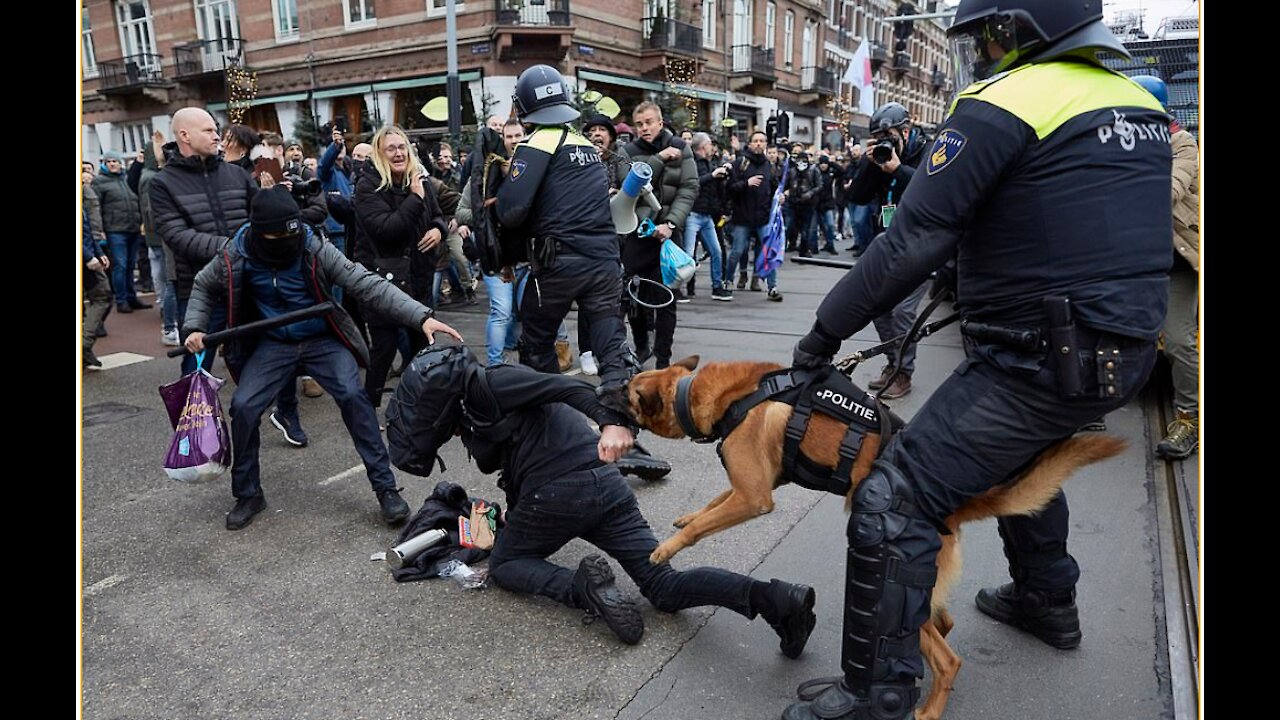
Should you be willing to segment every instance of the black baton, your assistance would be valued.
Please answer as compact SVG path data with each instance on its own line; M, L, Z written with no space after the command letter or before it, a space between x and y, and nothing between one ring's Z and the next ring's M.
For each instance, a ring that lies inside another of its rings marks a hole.
M222 344L241 335L266 331L301 321L326 315L333 311L335 306L331 300L320 304L306 308L285 313L275 317L256 321L232 328L205 335L204 342L206 348ZM167 357L179 357L189 352L184 346L171 349L167 353Z

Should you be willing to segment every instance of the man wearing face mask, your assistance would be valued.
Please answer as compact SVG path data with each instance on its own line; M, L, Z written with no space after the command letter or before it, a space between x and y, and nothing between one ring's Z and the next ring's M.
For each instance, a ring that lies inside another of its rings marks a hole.
M926 154L928 140L918 128L914 127L908 111L900 103L890 102L880 107L873 115L870 122L872 137L866 141L866 150L858 164L850 167L853 178L850 195L854 204L872 204L878 211L873 213L872 221L877 236L889 228L898 204ZM867 383L870 389L879 390L892 383L881 395L882 399L893 400L909 394L918 344L913 342L901 349L896 345L886 353L886 364L878 378ZM923 283L890 310L875 319L874 324L881 342L899 337L908 332L917 317L918 307L927 286Z
M249 223L240 227L213 259L196 276L183 325L190 333L184 344L191 353L200 352L214 307L227 307L228 329L255 319L270 318L332 300L331 289L336 285L357 298L369 313L423 332L430 343L438 331L462 340L454 329L432 318L432 310L399 291L392 284L344 257L333 245L322 241L302 220L299 207L284 187L259 192L252 200ZM230 407L233 448L232 489L237 501L225 520L228 531L242 529L267 506L259 477L260 420L273 399L300 371L311 375L335 400L377 496L384 521L393 524L408 517L409 508L399 494L373 406L360 381L358 367L369 365L369 351L349 317L339 306L328 316L300 321L253 336L238 338L223 346L226 365L238 383Z

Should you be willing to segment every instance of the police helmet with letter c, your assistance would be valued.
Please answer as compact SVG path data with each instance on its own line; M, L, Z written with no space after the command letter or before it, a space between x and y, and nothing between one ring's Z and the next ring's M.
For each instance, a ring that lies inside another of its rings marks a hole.
M580 112L572 105L570 89L559 72L550 66L539 64L526 69L517 80L513 99L519 118L523 122L536 125L556 125L570 122L580 117Z

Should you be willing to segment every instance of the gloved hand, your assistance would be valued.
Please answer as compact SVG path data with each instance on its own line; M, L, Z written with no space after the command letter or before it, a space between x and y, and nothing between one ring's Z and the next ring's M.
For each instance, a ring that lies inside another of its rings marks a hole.
M835 354L840 348L841 340L829 334L816 323L810 332L796 344L793 354L793 366L798 368L811 369L820 368L831 363Z

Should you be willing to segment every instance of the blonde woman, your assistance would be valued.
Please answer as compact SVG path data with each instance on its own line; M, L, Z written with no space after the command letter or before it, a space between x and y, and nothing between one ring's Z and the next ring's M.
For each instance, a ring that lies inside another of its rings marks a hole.
M403 291L422 302L428 300L434 273L436 251L447 231L443 214L426 177L426 170L419 160L413 144L401 128L393 125L381 128L370 141L373 150L369 157L370 163L358 181L355 192L355 215L357 231L355 258L373 271L395 283ZM371 356L365 386L371 402L378 407L385 382L397 349L398 326L370 319ZM426 345L425 336L410 332L410 343L413 354Z

